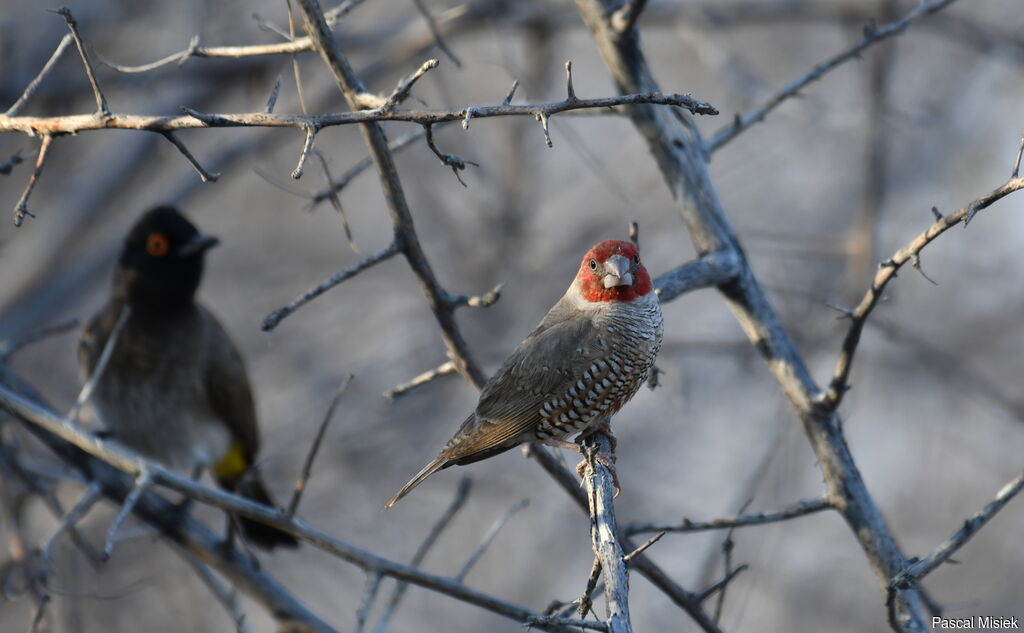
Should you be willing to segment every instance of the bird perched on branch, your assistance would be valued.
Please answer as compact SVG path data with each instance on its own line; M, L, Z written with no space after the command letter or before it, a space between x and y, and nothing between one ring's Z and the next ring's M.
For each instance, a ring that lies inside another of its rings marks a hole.
M196 474L208 467L221 486L262 504L274 505L253 467L260 444L254 401L243 361L230 337L214 316L194 299L201 278L206 250L218 244L218 239L201 234L178 210L165 206L152 209L138 220L126 237L114 275L112 293L104 308L89 321L80 340L79 361L84 379L90 379L126 305L127 317L113 342L108 362L96 379L91 404L116 441L171 468ZM248 543L265 548L298 545L292 535L240 516L239 523Z
M585 255L574 280L563 297L551 309L534 331L518 346L483 387L477 406L441 451L386 504L390 507L437 470L482 460L527 442L539 441L562 448L577 448L564 439L578 431L586 435L630 400L647 377L662 342L663 324L660 303L634 243L607 239L591 248Z

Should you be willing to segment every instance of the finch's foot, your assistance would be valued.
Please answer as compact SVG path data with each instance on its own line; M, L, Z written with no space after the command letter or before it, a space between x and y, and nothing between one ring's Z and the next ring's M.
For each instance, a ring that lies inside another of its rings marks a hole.
M593 456L594 461L605 467L609 472L612 478L612 483L614 490L614 494L613 498L617 498L621 491L616 469L615 467L616 457L613 453L601 452L596 452ZM577 465L576 470L578 475L581 479L581 485L583 485L585 478L585 474L589 466L589 459L584 459Z

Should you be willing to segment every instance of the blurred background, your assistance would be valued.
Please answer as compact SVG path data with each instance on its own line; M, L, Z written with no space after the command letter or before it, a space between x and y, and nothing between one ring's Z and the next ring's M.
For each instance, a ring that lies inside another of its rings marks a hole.
M0 220L0 339L72 317L85 319L102 305L122 236L139 214L156 203L178 203L201 229L223 240L209 256L200 298L222 319L246 357L263 428L262 472L280 499L286 499L320 420L343 377L356 374L324 443L301 510L305 519L345 540L398 561L407 561L450 500L463 473L474 477L470 500L422 565L437 574L455 574L494 520L523 498L529 499L466 579L470 586L538 610L581 594L592 560L587 520L547 475L516 452L435 476L387 514L380 507L443 444L476 403L477 393L454 374L391 402L381 393L447 360L435 322L413 275L400 257L381 264L305 306L268 336L259 327L265 315L361 257L348 246L338 213L279 187L313 193L327 183L318 161L311 160L301 181L290 181L304 139L294 130L214 129L184 132L179 136L219 182L204 185L175 148L154 133L109 130L56 139L23 228ZM929 226L932 206L949 213L1006 181L1024 128L1024 15L1017 0L958 2L831 73L713 155L712 177L760 279L820 384L830 376L846 325L827 304L853 305L865 291L877 263ZM922 267L936 286L908 267L866 328L843 412L846 433L863 475L908 556L928 553L1020 471L1024 449L1024 399L1019 390L1024 343L1021 249L1024 196L1017 193L979 215L967 230L953 230L923 252ZM480 164L463 172L465 188L420 140L396 156L422 244L442 283L453 293L477 294L506 281L498 304L457 314L475 355L489 373L532 328L572 279L582 253L596 240L625 236L629 220L638 222L646 266L658 275L695 255L661 175L628 120L612 116L555 116L550 150L532 118L496 118L437 130L439 147ZM751 497L750 511L774 510L824 490L813 453L788 402L716 292L704 289L666 305L661 388L641 391L615 420L623 494L617 500L619 522L698 520L735 514ZM370 90L385 93L430 56L442 62L414 88L415 98L436 109L498 103L518 78L517 103L563 99L563 63L571 59L579 96L614 95L606 70L570 2L427 0L460 70L438 48L413 2L369 0L352 11L334 31ZM723 112L696 120L707 137L814 65L860 40L865 24L887 22L913 9L917 1L652 1L639 23L650 63L665 92L691 92ZM859 547L838 514L825 513L735 532L735 562L751 565L730 587L722 621L724 631L885 630L884 598ZM233 622L184 561L132 520L110 563L94 571L67 542L56 553L49 631L229 631ZM122 64L142 64L186 48L193 34L205 45L281 42L252 15L288 28L284 2L68 0L94 56ZM289 56L194 60L139 74L122 74L97 62L97 76L115 113L175 114L182 104L208 113L261 111L280 74L279 113L301 112ZM949 615L1024 616L1024 503L1017 499L925 584ZM365 582L360 570L308 547L263 557L263 566L330 622L351 631ZM34 4L0 0L0 104L12 104L67 31L63 19ZM412 586L388 630L519 631L514 621ZM678 582L695 591L721 576L723 533L670 534L648 551ZM14 367L63 410L77 395L75 332L27 347ZM370 169L340 194L358 248L364 255L387 245L391 231L378 181ZM61 115L95 110L80 58L70 48L22 114ZM637 631L695 631L698 627L641 577L633 577L630 608ZM357 128L348 126L322 130L316 142L335 178L367 155ZM346 109L322 61L306 52L297 57L311 113ZM0 137L0 160L18 151L28 160L0 181L0 208L12 210L30 173L38 141L8 133ZM35 607L25 599L0 603L0 631L28 630ZM101 503L81 524L89 539L101 544L116 508ZM30 532L45 544L56 523L37 501L26 514ZM275 630L264 610L245 600L253 631ZM396 122L385 127L392 139L418 128ZM70 483L59 492L69 506L82 492ZM217 513L199 509L217 527Z

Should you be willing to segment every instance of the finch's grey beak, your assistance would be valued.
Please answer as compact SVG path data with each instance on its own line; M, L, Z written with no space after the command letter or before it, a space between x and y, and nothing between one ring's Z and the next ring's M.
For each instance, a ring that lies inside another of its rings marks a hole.
M178 252L181 257L187 257L204 252L209 249L219 244L219 239L215 237L206 235L198 234L185 243Z
M633 276L629 269L631 268L629 259L622 255L618 254L613 254L608 258L604 264L605 274L603 278L603 285L605 289L617 286L631 286L633 283Z

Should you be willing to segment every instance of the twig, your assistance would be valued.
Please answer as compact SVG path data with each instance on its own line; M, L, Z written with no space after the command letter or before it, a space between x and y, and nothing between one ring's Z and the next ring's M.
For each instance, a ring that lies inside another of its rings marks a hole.
M47 573L51 566L54 549L62 536L67 532L75 529L76 525L88 512L103 495L102 486L94 482L89 484L79 501L62 517L55 532L42 550L40 564L43 573Z
M47 76L68 46L73 40L71 33L64 35L53 53L36 77L29 83L20 97L9 107L5 113L6 116L16 116L21 109L34 94L43 80Z
M999 490L994 499L980 511L964 521L963 526L946 541L930 553L925 558L911 564L892 579L889 585L895 589L908 589L945 562L965 544L1015 496L1024 488L1024 471Z
M210 589L216 599L226 610L234 623L236 633L249 633L246 614L242 609L237 598L237 592L220 581L209 567L193 553L183 548L175 548L184 559L188 562L202 582Z
M448 301L449 305L454 308L461 307L483 308L490 307L500 299L502 290L505 284L501 282L482 295L475 295L471 296L463 295L449 296Z
M273 113L280 91L282 80L282 75L279 74L277 77L271 93L264 110L268 114Z
M597 584L601 576L602 568L601 558L595 555L583 593L574 602L576 606L575 610L580 617L585 617L592 611L593 607L592 599L597 588Z
M295 515L311 474L311 469L328 426L334 415L335 411L353 378L355 374L348 374L336 392L318 429L303 464L300 476L296 482L293 494L287 510L287 515L290 519Z
M433 139L433 133L432 124L426 124L424 127L425 138L428 146L444 165L451 167L454 175L462 186L467 187L467 185L462 179L459 172L465 169L467 164L470 164L479 167L477 163L466 160L456 155L442 152L438 149Z
M886 287L904 264L915 259L924 248L944 232L961 222L967 223L980 211L987 208L1004 197L1024 188L1024 176L1011 179L1001 186L950 214L940 217L927 229L881 264L869 288L850 316L850 326L844 339L832 380L827 390L819 399L821 405L834 412L841 403L847 389L853 361L865 323L880 300Z
M741 260L731 251L723 249L706 255L656 277L653 284L662 304L667 303L695 289L723 285L735 280L741 269Z
M305 133L305 138L302 150L296 166L290 176L294 179L300 179L303 175L305 163L313 148L315 137L319 129L314 125L311 124L304 127Z
M343 229L349 246L355 254L361 254L354 240L350 225L339 195L333 188L333 179L327 161L322 152L315 151L329 188L326 191L328 200L341 219Z
M101 560L106 561L111 557L117 541L117 533L127 518L132 512L142 496L154 482L152 474L148 469L142 469L137 475L132 489L125 499L118 513L115 517L109 529L104 547L101 553Z
M519 80L515 79L509 91L506 96L502 101L502 105L511 105L511 103L516 91L520 84Z
M921 2L911 11L898 20L876 28L865 27L863 38L851 47L818 64L808 72L794 80L763 103L745 114L735 117L733 123L719 130L705 144L707 153L713 153L754 124L765 119L768 114L786 100L796 95L809 84L819 79L833 69L850 60L859 58L862 52L874 44L901 33L916 19L942 10L956 0L936 0L932 2Z
M681 524L651 523L633 523L623 527L623 532L628 535L655 532L692 532L762 525L767 523L783 521L833 508L832 504L825 498L818 498L805 500L795 503L777 512L765 513L741 514L735 517L714 519L709 521L692 521L684 517Z
M325 280L303 294L285 306L268 314L261 325L262 331L270 331L277 327L280 322L298 309L318 296L380 262L392 257L400 252L398 241L392 241L388 246L364 258L355 264Z
M464 582L465 578L497 536L506 523L517 513L529 505L529 499L523 499L512 506L490 526L479 545L470 555L460 570L454 577L458 582Z
M706 600L720 591L723 591L719 596L724 595L724 590L731 581L742 572L749 568L748 564L743 564L731 570L722 578L697 595L702 602ZM714 615L716 621L720 620L721 610L716 604L716 611ZM718 604L722 604L721 599Z
M409 565L414 568L419 567L426 555L436 542L438 538L465 504L472 487L472 479L468 476L463 476L458 485L451 503L432 528L410 561ZM373 633L383 633L395 613L408 586L406 582L399 582L373 630ZM456 578L456 582L462 581Z
M385 101L384 108L393 108L401 104L409 97L411 89L420 78L429 71L438 67L439 63L438 59L429 59L420 66L416 71L400 80L391 94Z
M97 108L96 116L103 119L111 115L105 96L99 86L90 60L85 46L79 32L77 23L69 9L65 7L54 11L62 16L67 24L83 62L88 79L93 90Z
M412 0L416 8L424 18L434 40L437 45L454 64L457 68L462 69L462 63L452 50L449 48L442 37L437 23L422 0Z
M305 100L299 61L297 54L292 54L291 59L296 87L301 109L304 114L309 114ZM295 21L292 8L291 0L286 0L286 6L288 14L289 34L291 40L296 40Z
M80 391L75 404L67 417L73 421L77 421L80 412L89 400L106 369L118 339L131 314L131 307L125 304L121 309L117 320L106 341L99 357L95 365L91 370L90 376Z
M398 385L390 390L383 393L384 397L391 399L395 399L440 377L458 372L455 363L450 360L443 363L439 366L423 373L404 383Z
M163 132L162 134L170 143L174 145L193 167L204 183L217 181L220 177L220 173L212 173L205 170L180 139L172 132Z
M324 200L329 200L332 195L339 193L357 176L373 166L373 160L368 157L362 159L341 175L339 179L331 181L327 189L314 193L311 197L312 203L316 205ZM421 129L402 136L389 144L389 149L392 153L396 153L408 147L418 140L424 137L425 131Z
M374 572L367 575L367 586L365 590L356 614L356 624L353 633L363 633L368 616L383 579L383 575L378 572Z
M660 540L667 532L662 531L639 546L629 553L624 556L623 560L628 563L633 558L641 554Z
M36 217L28 209L27 204L30 196L42 172L53 138L52 134L44 133L41 136L40 146L35 164L34 170L28 181L22 194L15 206L14 215L14 223L16 227L20 227L25 217Z

